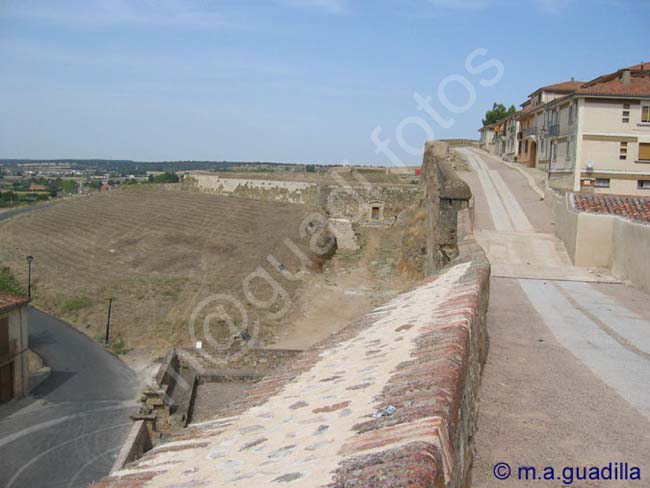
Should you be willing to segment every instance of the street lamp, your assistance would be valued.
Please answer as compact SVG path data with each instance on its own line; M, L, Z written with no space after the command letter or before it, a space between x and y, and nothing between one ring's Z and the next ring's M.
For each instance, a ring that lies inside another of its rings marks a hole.
M31 272L32 266L33 256L30 255L26 257L26 258L28 265L28 296L31 300Z
M105 345L108 346L109 342L110 324L111 314L112 304L113 298L109 298L108 314L106 327L105 340Z

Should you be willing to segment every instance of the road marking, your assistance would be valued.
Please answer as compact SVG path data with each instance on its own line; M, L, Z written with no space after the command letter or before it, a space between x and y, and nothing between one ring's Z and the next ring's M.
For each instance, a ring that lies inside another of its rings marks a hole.
M493 222L496 230L505 231L513 231L514 229L509 217L506 209L487 171L476 155L470 151L464 150L459 150L467 159L470 165L478 175L481 186L485 195Z
M529 232L534 230L525 213L519 203L506 184L501 175L497 170L491 170L478 154L468 150L460 150L468 160L470 166L474 169L477 174L484 193L486 196L488 204L496 230L503 231L518 231Z
M96 434L132 424L132 422L127 422L96 430L79 436L75 438L56 445L46 450L35 456L20 468L9 481L5 487L6 488L11 488L11 487L22 473L26 469L42 457L57 449L69 444L76 442L80 439L91 436Z
M496 170L489 170L488 174L492 180L505 207L514 226L516 231L532 231L533 228L519 203L507 186L500 173Z
M608 296L600 292L593 287L579 282L567 282L555 284L574 306L586 315L602 329L629 350L650 361L650 324L633 312L614 301Z
M138 407L140 404L134 401L125 401L113 406L69 415L48 421L40 423L24 429L13 434L0 438L0 448L23 437L34 433L40 430L46 429L65 422L101 412L119 409Z
M561 345L568 350L606 384L613 389L627 402L650 420L650 371L647 360L626 348L604 331L586 315L575 307L557 287L548 282L534 280L518 279L519 283L534 308Z

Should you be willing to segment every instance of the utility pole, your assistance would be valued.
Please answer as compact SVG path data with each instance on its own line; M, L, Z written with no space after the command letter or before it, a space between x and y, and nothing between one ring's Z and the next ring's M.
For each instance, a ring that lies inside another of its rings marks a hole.
M106 328L105 341L105 345L108 346L109 342L110 324L111 314L112 304L113 298L109 298L108 316L107 321Z
M26 257L26 258L28 265L28 296L31 300L31 275L33 256L32 257L31 255Z

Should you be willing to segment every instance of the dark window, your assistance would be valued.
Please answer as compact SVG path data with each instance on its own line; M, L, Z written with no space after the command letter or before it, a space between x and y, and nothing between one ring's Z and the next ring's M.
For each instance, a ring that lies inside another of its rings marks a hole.
M606 178L596 178L594 185L596 187L605 188L609 188L610 186L610 179Z

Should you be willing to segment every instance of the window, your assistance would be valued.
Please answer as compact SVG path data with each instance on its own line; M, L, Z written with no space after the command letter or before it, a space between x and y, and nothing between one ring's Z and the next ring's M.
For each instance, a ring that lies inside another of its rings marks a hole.
M568 120L569 125L572 125L573 123L573 112L574 108L573 105L570 105L569 109Z
M610 186L610 179L608 178L596 178L594 184L595 187L602 188L609 188Z
M650 161L650 143L639 143L639 160L644 161Z
M630 109L630 104L624 104L623 107L623 109Z
M644 123L650 123L650 105L645 105L647 106L642 106L641 122Z
M646 189L650 190L650 180L639 180L637 181L638 185L638 189Z
M571 140L567 140L566 144L566 148L565 161L570 161L571 159Z
M624 160L627 159L627 145L628 143L624 141L622 141L621 143L620 141L619 158L620 160Z

